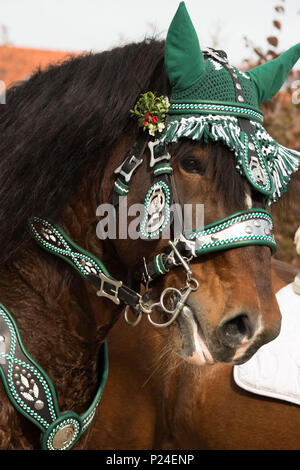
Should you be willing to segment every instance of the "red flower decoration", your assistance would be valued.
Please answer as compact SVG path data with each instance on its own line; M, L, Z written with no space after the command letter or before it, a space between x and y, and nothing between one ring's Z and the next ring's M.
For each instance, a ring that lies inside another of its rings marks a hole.
M152 118L151 117L151 113L147 112L146 117L148 119Z
M148 125L148 121L144 120L142 124L145 126L147 126Z
M156 123L158 122L158 118L155 116L154 115L151 119L151 122L155 124Z

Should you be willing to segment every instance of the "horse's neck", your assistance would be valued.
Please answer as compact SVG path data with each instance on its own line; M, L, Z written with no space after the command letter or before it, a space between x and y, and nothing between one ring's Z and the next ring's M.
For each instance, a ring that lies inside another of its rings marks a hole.
M100 299L95 293L96 289L81 278L78 274L73 272L67 263L45 252L33 242L15 262L1 272L0 279L1 302L9 309L17 324L25 347L32 356L49 375L55 387L61 411L69 409L81 414L88 407L96 390L98 381L97 361L100 348L109 330L118 316L119 311L117 307L107 300ZM67 211L64 225L74 240L85 247L89 242L90 222L81 224L79 215L70 207ZM91 239L95 238L95 234L90 234Z

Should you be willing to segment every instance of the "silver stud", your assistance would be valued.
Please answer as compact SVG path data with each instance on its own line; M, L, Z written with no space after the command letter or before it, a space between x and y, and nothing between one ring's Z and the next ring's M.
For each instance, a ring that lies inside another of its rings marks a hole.
M1 335L0 336L0 343L4 343L5 341L5 337Z
M20 381L16 381L16 385L18 386L22 384L21 383Z
M241 83L236 83L236 88L239 90L243 89L242 88L240 84Z
M36 410L40 410L43 409L44 405L44 402L40 400L37 400L34 405L34 406Z
M19 371L20 369L19 365L18 367L17 365L15 368L16 371Z
M219 236L218 238L216 235L212 235L211 238L212 241L215 242L219 240Z
M269 229L264 229L264 233L268 236L270 235L270 233Z
M249 225L247 227L246 225L245 231L246 233L251 234L253 231L252 227Z
M24 391L24 386L20 386L20 391Z
M244 99L242 95L239 95L237 98L239 102L244 102Z
M251 141L248 145L248 148L252 151L256 150L255 149L255 147L253 143Z
M27 375L27 378L31 378L31 374L29 372Z
M261 222L257 220L256 219L253 223L254 226L257 227L261 227Z
M233 73L233 76L234 78L238 78L238 75L235 73Z

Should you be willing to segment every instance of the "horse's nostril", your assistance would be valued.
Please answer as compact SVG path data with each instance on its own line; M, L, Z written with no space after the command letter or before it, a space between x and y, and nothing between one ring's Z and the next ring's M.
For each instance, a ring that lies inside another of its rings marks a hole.
M254 332L254 328L251 320L249 316L245 313L243 313L222 323L217 329L217 333L220 340L224 345L231 347L235 347L239 345L245 338L249 339L253 336Z

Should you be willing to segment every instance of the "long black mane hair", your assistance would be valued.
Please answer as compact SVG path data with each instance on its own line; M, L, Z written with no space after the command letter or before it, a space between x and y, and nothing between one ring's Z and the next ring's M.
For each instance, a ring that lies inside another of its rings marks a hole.
M117 48L97 54L87 54L71 58L61 64L53 65L43 72L39 70L26 81L11 88L7 93L6 105L0 105L0 243L1 248L0 263L5 262L11 258L29 237L27 225L29 217L36 216L48 217L58 221L83 177L93 167L95 178L99 178L112 148L123 133L137 133L137 125L130 116L129 109L133 107L140 93L150 90L164 93L167 86L166 74L164 70L164 42L151 39Z

